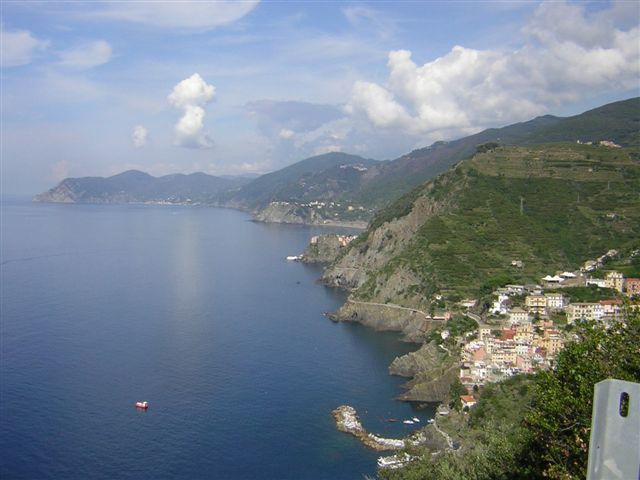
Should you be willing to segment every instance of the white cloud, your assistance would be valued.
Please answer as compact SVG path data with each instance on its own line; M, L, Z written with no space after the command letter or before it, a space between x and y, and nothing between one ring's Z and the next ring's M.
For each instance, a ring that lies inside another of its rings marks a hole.
M168 97L169 102L177 108L183 110L183 115L175 126L176 136L176 142L178 145L190 148L210 148L214 144L208 135L202 132L204 124L205 111L203 107L214 99L215 95L215 87L206 83L197 72L190 77L178 83Z
M455 46L444 56L420 66L411 59L411 52L404 50L390 51L388 58L389 77L386 85L360 81L354 83L351 98L345 109L346 113L362 116L377 127L394 129L417 136L426 134L448 136L525 119L547 111L553 107L577 101L589 95L611 91L624 91L638 86L640 75L640 30L637 25L626 29L615 24L620 15L617 7L594 14L587 13L582 5L553 2L541 4L522 31L525 39L524 47L514 51L478 50Z
M284 128L280 130L279 135L280 138L285 140L289 140L293 138L295 136L295 132L294 131L289 129Z
M206 30L225 25L235 22L249 13L257 6L258 0L235 1L227 0L183 0L181 1L165 1L101 2L98 9L86 15L92 17L126 21L159 27L185 29Z
M77 69L87 69L104 64L110 61L112 54L112 49L109 43L103 40L96 41L76 46L67 50L58 53L60 60L59 65L70 68Z
M48 46L48 42L36 38L28 31L21 30L13 31L7 31L0 27L0 47L1 51L0 60L1 67L10 67L30 64L37 52L44 49Z
M169 102L177 108L184 108L191 105L205 105L215 98L215 86L207 84L197 72L190 77L178 83L168 97Z
M146 145L148 137L148 131L143 125L138 125L133 128L132 135L132 141L134 146L138 148Z

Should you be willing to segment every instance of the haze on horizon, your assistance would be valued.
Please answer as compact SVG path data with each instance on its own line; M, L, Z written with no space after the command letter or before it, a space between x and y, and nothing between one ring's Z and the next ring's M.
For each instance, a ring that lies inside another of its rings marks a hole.
M262 173L278 169L312 155L332 151L343 151L377 159L393 158L434 141L458 138L486 128L527 120L541 114L570 115L640 94L640 5L636 2L273 2L269 1L79 2L29 2L4 0L1 5L2 120L1 151L2 193L32 194L45 190L66 176L111 175L133 167L157 175L203 171L214 175Z

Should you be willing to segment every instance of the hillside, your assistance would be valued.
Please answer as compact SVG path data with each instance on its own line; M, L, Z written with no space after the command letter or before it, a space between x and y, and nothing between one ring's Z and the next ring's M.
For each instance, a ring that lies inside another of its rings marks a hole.
M603 139L610 140L624 146L638 145L640 124L640 98L633 98L594 109L572 117L562 118L548 115L500 128L491 128L470 136L448 142L437 142L428 147L415 150L394 160L379 162L343 153L331 153L306 159L276 172L264 175L245 186L235 194L227 197L227 205L252 211L263 221L320 223L325 219L350 220L370 220L375 212L426 181L445 171L458 162L473 155L478 145L496 141L503 145L528 145L546 142L597 142ZM320 202L326 205L308 205L312 202Z
M640 237L640 168L638 150L566 143L515 147L499 147L478 154L404 196L374 217L368 230L349 246L345 254L325 272L324 282L354 290L353 299L383 303L390 302L417 308L429 308L434 294L442 294L451 302L466 296L477 296L498 281L525 283L536 282L549 271L574 269L587 259L597 257L612 248L623 250L637 244ZM514 258L525 263L521 270L510 266Z
M640 97L627 100L609 104L572 117L561 118L548 115L501 128L491 128L474 135L448 142L437 142L430 146L415 150L394 160L381 162L338 152L311 157L279 170L251 180L244 178L213 177L202 173L187 175L172 175L156 178L142 172L130 171L109 178L91 177L67 179L49 191L35 197L36 201L107 203L150 202L215 204L251 211L259 220L271 222L297 223L358 222L369 221L376 211L391 204L394 200L473 154L479 144L498 143L502 145L529 145L545 142L596 142L603 139L610 140L624 146L640 145Z
M616 102L570 117L562 118L548 115L500 128L491 128L470 136L448 142L437 142L428 147L415 150L390 162L383 163L354 197L356 202L372 206L376 209L385 206L403 194L420 185L425 181L445 171L460 160L470 157L478 145L490 142L497 142L504 145L526 145L557 142L597 142L604 139L610 140L623 146L640 146L640 98L633 98L623 101Z
M353 202L353 193L359 190L379 162L354 155L338 152L333 152L311 157L272 173L266 174L254 180L226 198L226 206L252 211L260 220L287 223L321 223L323 219L358 220L370 217L374 211L352 206L352 210L347 209Z
M177 174L158 177L154 177L146 173L134 170L130 170L107 178L99 177L67 178L55 187L46 192L35 196L32 200L40 202L75 203L137 203L137 202L207 204L215 203L222 193L247 183L248 179L236 178L232 179L216 177L202 173L194 173L189 175Z

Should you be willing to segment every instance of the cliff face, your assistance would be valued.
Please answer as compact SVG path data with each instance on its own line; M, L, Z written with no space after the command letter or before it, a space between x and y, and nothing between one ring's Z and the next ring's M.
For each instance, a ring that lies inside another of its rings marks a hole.
M274 223L301 224L322 224L323 220L312 208L306 208L287 202L270 202L267 207L256 212L254 216L255 221Z
M459 371L458 358L433 343L423 344L419 350L395 359L389 367L389 374L413 378L404 387L408 390L398 398L405 401L436 402L442 402L448 399L450 386L458 377Z
M313 237L310 243L303 253L302 260L305 263L322 263L326 264L335 260L346 246L347 241L351 241L353 237L344 235L330 234L324 234Z
M419 229L427 219L446 212L450 208L451 198L435 199L428 194L433 190L433 184L429 183L420 189L421 194L408 207L408 214L399 218L392 218L375 228L371 228L362 236L362 240L355 242L348 252L324 272L322 280L325 284L356 291L355 298L381 303L392 302L416 308L425 307L424 299L419 295L404 295L410 287L420 281L415 273L400 263L395 264L393 270L385 268L385 275L377 276L371 275L385 267L400 252L409 247ZM463 188L462 184L457 188Z
M322 280L327 284L352 290L352 299L378 303L392 303L428 311L435 294L450 298L478 295L484 286L500 278L508 278L507 283L535 283L549 271L570 269L613 248L620 250L631 248L640 234L640 199L637 195L640 173L636 150L587 145L559 144L524 147L495 147L485 150L414 191L374 217L368 230L351 245L346 253L326 270ZM512 259L520 259L526 267L513 270Z
M33 196L33 202L60 203L76 203L78 199L77 193L67 182L63 181L60 185L46 192Z
M434 327L435 323L419 311L393 305L380 304L361 302L350 299L332 316L333 320L349 322L357 322L379 331L395 331L403 334L405 341L416 343L422 343L427 333Z
M635 248L640 237L640 167L638 150L572 143L521 147L483 146L475 156L425 184L376 215L370 225L324 273L323 280L327 285L344 288L351 292L349 300L334 316L340 321L357 321L375 329L401 331L409 341L422 342L430 327L427 314L444 302L449 305L466 296L475 297L497 283L535 283L549 271L574 269L588 259L597 257L610 249L625 251ZM413 376L403 400L442 401L458 374L457 360L421 350L419 356L396 361L391 372ZM511 266L513 259L521 260L525 267L517 269Z

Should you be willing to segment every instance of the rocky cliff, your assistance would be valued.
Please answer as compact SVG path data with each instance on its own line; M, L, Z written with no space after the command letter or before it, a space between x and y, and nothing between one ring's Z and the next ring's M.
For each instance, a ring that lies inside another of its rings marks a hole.
M466 296L477 298L506 283L535 283L548 272L570 270L610 249L629 251L640 246L640 198L637 194L640 184L640 153L637 148L615 148L571 143L507 148L496 144L481 146L475 156L425 184L376 215L369 226L323 274L325 284L350 290L349 300L333 317L338 320L359 322L376 329L401 331L409 341L422 342L431 327L427 314L445 304L449 309ZM402 400L436 401L445 398L458 373L456 355L446 357L421 349L419 356L395 362L391 371L412 376ZM522 260L524 268L511 267L514 259Z
M389 374L413 378L404 387L408 390L398 398L407 401L434 402L442 402L448 400L450 387L459 374L459 357L431 342L422 346L419 350L395 359L389 367Z
M555 144L525 147L506 147L492 146L405 196L389 208L378 213L368 230L349 246L349 250L325 271L323 281L327 284L352 290L352 299L376 303L391 303L428 311L434 302L434 297L441 295L447 300L480 294L485 287L505 278L507 283L537 283L548 271L572 269L586 260L612 248L623 251L632 247L640 234L640 199L637 195L640 173L637 149L613 148L593 145ZM525 267L517 270L510 266L513 259L522 260Z
M255 221L274 223L303 224L315 224L322 223L322 219L318 215L313 209L301 207L292 203L284 202L271 202L263 209L257 211L254 215Z
M355 236L332 234L324 234L322 235L314 236L303 253L301 260L305 263L320 263L327 264L334 261L346 247L346 246Z

